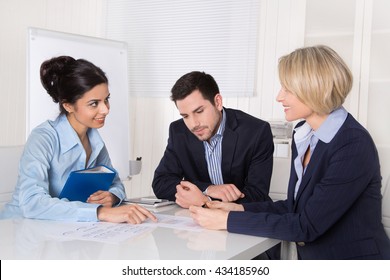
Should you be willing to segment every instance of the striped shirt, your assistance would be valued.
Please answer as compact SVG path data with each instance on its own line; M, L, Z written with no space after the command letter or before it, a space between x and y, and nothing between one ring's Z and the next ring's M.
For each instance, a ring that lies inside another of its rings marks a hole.
M222 144L223 134L225 129L226 117L226 113L222 109L222 120L216 134L212 138L211 136L210 142L204 140L203 142L205 149L205 156L208 168L208 171L212 184L217 185L224 184L223 180L221 167L222 157Z

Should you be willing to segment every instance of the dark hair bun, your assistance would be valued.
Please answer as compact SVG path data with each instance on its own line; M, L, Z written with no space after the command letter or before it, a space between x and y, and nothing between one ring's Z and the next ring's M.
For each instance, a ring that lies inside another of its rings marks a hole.
M69 56L59 56L46 61L41 65L40 72L41 83L46 90L48 94L52 97L53 101L57 103L61 101L58 94L58 80L62 73L65 66L75 62L75 59Z

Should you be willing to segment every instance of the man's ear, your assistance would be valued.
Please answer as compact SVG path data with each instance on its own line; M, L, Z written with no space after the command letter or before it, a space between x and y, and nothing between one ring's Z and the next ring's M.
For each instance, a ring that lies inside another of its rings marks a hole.
M222 95L219 93L217 93L214 98L214 102L216 107L218 110L222 110L223 106L222 99Z

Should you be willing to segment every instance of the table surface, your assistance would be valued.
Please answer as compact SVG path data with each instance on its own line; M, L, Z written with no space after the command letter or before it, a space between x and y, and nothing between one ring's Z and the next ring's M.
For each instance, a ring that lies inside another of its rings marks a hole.
M108 259L119 260L123 259L176 260L194 260L251 259L277 244L280 240L230 233L223 231L201 230L197 231L156 226L138 236L119 242L109 242L85 240L64 240L52 233L59 228L67 224L62 222L27 219L10 219L8 220L0 220L0 259L4 260L9 259L84 259L92 260L97 259ZM158 213L179 216L189 216L189 211L174 205L165 207Z

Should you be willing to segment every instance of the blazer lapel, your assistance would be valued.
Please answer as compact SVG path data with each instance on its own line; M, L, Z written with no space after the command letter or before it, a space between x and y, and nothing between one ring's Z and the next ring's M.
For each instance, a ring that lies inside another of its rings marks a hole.
M203 141L201 141L193 135L190 135L189 140L189 148L190 146L195 160L195 163L197 170L208 177L210 177L209 176L206 159L205 156L205 151Z
M223 180L230 180L231 168L237 144L238 139L238 135L235 131L237 125L237 121L235 116L232 112L225 108L223 109L226 114L226 119L225 130L223 135L222 144L222 161L221 165Z
M238 134L233 131L229 129L225 128L225 131L222 142L222 162L221 167L223 175L224 181L228 178L230 178L231 168L232 165L235 152L237 140L238 140Z
M295 201L294 196L294 192L296 183L298 179L295 168L294 164L294 160L297 156L297 152L295 144L292 145L291 165L290 172L290 176L288 186L287 200L289 209L291 211L293 211Z
M317 166L317 164L321 159L323 154L326 149L326 144L319 140L317 144L313 154L312 154L308 165L298 190L294 205L294 210L295 210L300 197L302 193L307 186Z

